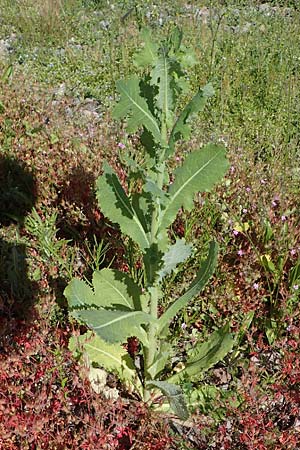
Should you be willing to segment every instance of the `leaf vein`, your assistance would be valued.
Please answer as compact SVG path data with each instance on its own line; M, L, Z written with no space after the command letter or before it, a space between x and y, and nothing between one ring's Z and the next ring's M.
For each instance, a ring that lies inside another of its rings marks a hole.
M151 114L150 114L146 111L135 101L133 97L129 95L129 94L126 90L122 89L124 94L128 97L128 98L146 117L148 117L155 127L157 132L160 133L159 129L155 120L152 116Z
M216 153L214 156L203 165L199 169L199 170L195 172L192 176L188 178L176 192L172 197L172 201L178 197L178 196L185 187L198 175L215 159L218 157L219 153Z

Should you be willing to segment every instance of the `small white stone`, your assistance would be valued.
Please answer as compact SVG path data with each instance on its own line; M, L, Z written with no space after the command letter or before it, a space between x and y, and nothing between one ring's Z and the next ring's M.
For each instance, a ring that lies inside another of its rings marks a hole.
M108 400L117 400L119 396L119 390L118 392L117 388L111 388L107 386L105 386L103 390L102 395Z
M90 367L89 372L89 380L91 384L91 386L96 393L99 394L103 392L106 385L107 376L107 372L103 369Z

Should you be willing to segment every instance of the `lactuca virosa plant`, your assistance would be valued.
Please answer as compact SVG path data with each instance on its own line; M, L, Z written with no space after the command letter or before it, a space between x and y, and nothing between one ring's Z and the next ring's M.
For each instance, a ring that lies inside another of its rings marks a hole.
M159 379L170 359L171 349L169 334L169 325L175 317L203 288L213 274L217 259L218 247L217 242L211 242L207 258L202 264L195 279L183 295L175 300L171 299L166 310L159 316L159 307L163 298L162 282L166 276L191 255L192 249L182 238L170 243L168 229L180 209L192 210L195 192L210 190L224 175L228 166L224 147L212 143L188 154L182 165L176 169L174 183L169 183L167 161L174 155L176 142L189 139L191 130L189 119L203 109L207 100L214 92L210 84L199 90L181 112L177 115L178 96L188 88L185 77L187 67L193 59L188 49L182 46L182 33L176 28L169 38L160 46L153 40L148 30L143 31L144 46L135 56L135 64L144 75L140 80L137 76L116 82L120 98L113 112L114 119L127 119L127 133L141 132L140 136L145 152L143 156L144 164L137 169L128 157L128 163L139 180L139 188L127 195L115 172L106 162L103 166L103 175L97 179L97 196L102 212L114 223L118 224L122 233L127 236L138 246L143 257L144 280L139 286L125 273L107 268L93 273L92 287L82 280L73 279L65 290L71 315L88 326L92 331L87 332L91 340L87 341L85 336L80 337L91 360L110 370L117 370L121 378L131 381L141 393L145 401L152 402L158 389L167 397L171 407L181 419L188 417L187 409L179 384L185 378L192 379L224 357L232 346L232 339L227 326L213 333L208 343L196 346L182 371L172 376L171 383L166 379ZM138 361L122 345L131 337L138 338L142 354Z

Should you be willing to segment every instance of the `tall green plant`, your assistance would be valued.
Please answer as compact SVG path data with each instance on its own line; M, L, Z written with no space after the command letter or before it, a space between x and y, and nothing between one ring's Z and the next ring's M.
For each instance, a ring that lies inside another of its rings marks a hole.
M188 140L191 130L189 121L193 115L203 110L207 99L213 95L212 85L207 85L198 91L178 116L176 106L178 95L188 88L185 79L186 68L193 62L190 51L183 46L181 32L176 28L171 36L160 46L152 39L149 30L143 30L144 47L135 56L135 64L145 72L141 80L137 76L116 82L120 99L113 112L114 119L127 119L127 132L134 133L141 129L141 141L144 146L146 164L140 171L141 189L137 192L126 194L116 174L107 162L103 167L103 174L97 181L97 196L102 212L113 222L118 224L123 234L129 236L139 247L143 255L144 275L144 284L140 287L126 274L110 268L94 272L91 288L83 280L73 279L65 290L72 316L88 325L96 334L94 340L87 343L86 348L92 359L109 369L117 370L120 375L134 382L135 369L140 377L136 388L141 390L145 401L153 400L152 391L160 390L167 397L172 408L182 418L187 418L187 409L179 386L159 378L170 358L169 326L174 317L201 291L212 275L217 261L218 246L216 242L211 242L207 259L203 262L195 279L184 294L170 304L163 314L159 315L159 307L163 296L162 283L165 277L190 256L192 248L182 238L171 244L168 235L168 229L181 207L191 211L195 192L210 190L223 176L228 166L224 147L209 144L189 154L175 172L175 181L170 185L167 168L167 160L174 154L176 143L181 139ZM224 356L232 347L232 339L228 327L224 327L204 346L197 346L181 376L195 376L197 372L205 370ZM133 336L139 339L142 350L142 361L132 359L120 345ZM180 385L181 377L179 373L173 380Z

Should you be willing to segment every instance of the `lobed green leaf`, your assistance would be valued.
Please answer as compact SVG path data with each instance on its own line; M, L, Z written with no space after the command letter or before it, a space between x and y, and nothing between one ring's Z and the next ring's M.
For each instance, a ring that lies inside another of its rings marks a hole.
M143 47L141 50L134 55L134 63L139 67L145 67L151 65L153 65L155 60L157 57L159 46L152 40L150 30L146 28L142 28L144 29L141 32L141 36L144 42Z
M128 381L132 383L136 383L136 376L134 364L128 353L121 344L109 344L91 331L89 331L83 335L76 337L75 336L71 337L69 344L69 349L74 352L78 347L83 349L87 354L90 363L95 363L102 367L104 367L106 371L117 373L122 381Z
M180 387L170 383L163 381L151 381L147 383L147 387L151 387L158 388L167 398L169 402L171 408L179 418L183 420L188 420L189 414L185 400L182 392Z
M178 118L171 132L168 145L170 145L166 153L167 157L171 156L174 152L175 142L182 138L186 140L190 137L191 129L188 120L192 118L192 116L198 113L203 110L208 99L214 95L214 90L211 84L207 84L196 94L186 106L181 113Z
M140 310L140 300L141 290L128 275L117 270L109 269L106 268L100 271L95 271L93 274L93 289L87 285L84 281L76 279L71 280L64 292L65 295L68 301L69 307L74 309L85 308L92 306L97 308L134 309Z
M198 294L204 287L212 275L214 271L217 262L218 248L218 244L213 241L210 244L209 253L207 258L201 266L196 278L191 285L187 292L175 301L161 316L158 321L158 333L160 333L174 318L177 313L188 304L189 301Z
M141 211L137 213L131 203L120 183L117 176L110 166L105 162L103 167L104 171L103 175L98 178L97 183L97 198L102 211L111 221L118 224L122 232L130 237L135 242L139 245L142 250L149 247L149 237L145 225L146 222L140 220Z
M194 378L199 376L199 373L206 371L220 361L232 350L234 342L232 336L229 332L229 324L226 324L224 327L214 332L206 342L196 345L190 353L186 362L184 369L170 378L169 381L174 382L179 382L180 380L187 379L191 380Z
M140 309L140 300L141 290L127 274L116 270L106 268L99 271L95 271L93 275L93 282L95 297L97 301L95 304L100 307L107 307L119 309L123 306L130 309Z
M153 320L150 315L141 311L108 310L102 309L95 309L81 310L75 309L70 312L73 317L84 323L92 329L104 340L111 343L120 342L125 342L128 337L137 336L144 345L148 345L146 333L144 329L141 325L146 324Z
M118 119L128 117L127 128L128 133L134 133L141 127L145 127L150 132L157 143L161 142L161 137L159 125L156 119L152 114L145 99L140 94L139 78L135 77L126 81L122 80L117 81L116 85L120 95L120 99L113 111L113 118Z
M159 225L159 229L163 230L167 228L175 219L179 209L183 207L188 211L192 209L194 204L194 193L201 192L210 190L216 182L221 180L225 173L228 167L228 162L226 158L226 148L212 144L209 144L202 148L189 154L186 158L182 166L175 171L175 180L168 190L169 197L169 201L166 207L162 212L161 221Z
M175 269L178 264L183 262L191 255L192 249L191 245L185 243L185 239L177 239L175 243L169 247L168 251L164 254L163 259L164 264L162 268L158 273L160 282L162 278L171 273Z

